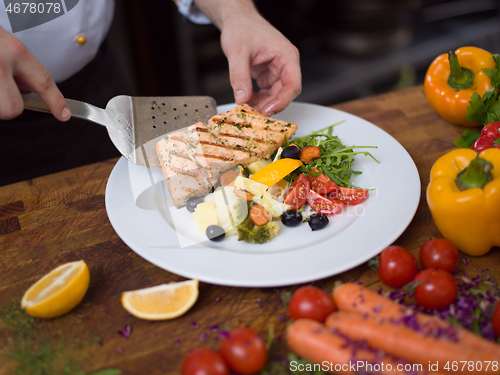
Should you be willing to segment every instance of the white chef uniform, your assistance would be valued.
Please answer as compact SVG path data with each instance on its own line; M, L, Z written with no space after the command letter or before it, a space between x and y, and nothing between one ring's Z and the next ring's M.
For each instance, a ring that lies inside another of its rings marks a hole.
M115 0L55 0L49 12L49 2L43 1L31 0L28 6L22 4L28 4L18 0L7 0L0 2L0 25L20 39L50 73L56 82L62 82L77 73L95 57L109 30L112 21L115 4ZM196 23L205 24L210 22L193 4L193 0L180 0L176 2L180 13ZM32 8L30 4L37 4L37 8ZM56 9L55 4L59 4Z

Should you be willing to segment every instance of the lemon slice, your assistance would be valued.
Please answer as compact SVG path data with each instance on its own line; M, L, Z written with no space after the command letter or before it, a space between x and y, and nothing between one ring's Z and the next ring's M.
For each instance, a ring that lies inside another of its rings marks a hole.
M80 303L89 287L90 277L89 269L85 261L81 260L64 264L53 270L39 280L26 291L21 301L21 308L25 310L31 316L43 318L52 318L60 316L70 311Z
M194 279L181 282L165 284L161 284L156 286L132 291L123 292L121 300L123 307L131 314L139 318L149 320L163 320L172 319L181 316L193 306L198 297L198 280Z

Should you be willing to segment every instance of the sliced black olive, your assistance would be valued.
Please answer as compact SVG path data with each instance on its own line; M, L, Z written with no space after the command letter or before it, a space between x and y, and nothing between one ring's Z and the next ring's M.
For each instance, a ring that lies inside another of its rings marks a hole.
M280 156L280 158L283 158L300 159L300 149L295 145L290 145L283 150Z
M223 240L225 236L225 232L223 228L221 226L217 225L211 225L207 227L206 232L207 237L211 240L217 242L219 242Z
M281 217L281 221L284 225L289 227L293 227L297 226L302 223L303 218L301 213L297 211L293 210L288 210L282 214Z
M323 214L319 213L315 213L309 217L308 223L312 230L313 231L319 230L325 228L329 222L329 220L327 216Z
M204 202L204 197L191 197L187 200L186 205L186 209L190 212L194 212L198 204Z

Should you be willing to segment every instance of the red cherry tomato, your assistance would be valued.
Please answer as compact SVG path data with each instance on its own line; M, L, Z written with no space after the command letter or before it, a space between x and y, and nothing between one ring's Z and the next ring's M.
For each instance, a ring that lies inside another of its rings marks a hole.
M492 319L492 323L493 329L496 334L496 335L500 337L500 301L498 302L497 302L495 311L494 312Z
M319 194L324 195L331 193L337 189L338 185L331 180L328 176L323 173L315 177L311 173L308 177L312 190ZM315 172L319 172L315 167L310 171Z
M221 339L220 352L229 365L230 369L240 374L252 374L261 370L265 365L267 361L267 350L263 339L258 332L248 327L240 327L230 331Z
M309 191L306 198L308 203L313 210L318 213L321 213L328 216L335 214L339 212L343 209L345 205L341 202L337 202L330 199L311 190Z
M202 348L204 347L191 350L184 359L181 366L181 375L229 375L229 368L223 357L218 353L208 348Z
M411 282L418 271L418 266L416 261L412 254L406 249L400 246L394 245L386 248L381 252L379 260L378 276L385 285L397 288L401 287Z
M288 306L288 312L291 319L294 320L304 318L312 319L324 324L327 317L336 310L333 300L328 294L319 288L314 286L303 286L294 292Z
M438 238L429 240L423 244L420 250L419 255L420 262L423 268L440 268L451 273L454 271L458 263L459 256L456 246L450 241L443 238Z
M295 180L291 186L290 191L284 201L284 203L290 206L292 210L297 210L303 206L307 200L307 195L310 188L310 184L307 178L304 174L300 174Z
M442 309L450 305L456 298L458 293L458 289L455 281L452 275L443 269L433 268L431 269L426 269L419 272L414 279L417 282L421 282L415 289L415 299L420 306L430 309Z
M348 187L338 187L338 189L329 194L330 199L339 201L347 205L356 205L362 202L367 198L368 190L364 189Z

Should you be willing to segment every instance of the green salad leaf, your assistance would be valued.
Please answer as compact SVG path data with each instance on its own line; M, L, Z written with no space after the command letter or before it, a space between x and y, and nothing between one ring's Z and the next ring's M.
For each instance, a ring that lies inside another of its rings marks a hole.
M323 173L339 186L352 187L356 187L351 182L352 176L362 173L352 169L356 155L362 155L369 156L378 163L380 162L367 151L358 151L358 149L367 148L377 148L377 146L345 146L341 141L338 136L333 135L333 128L345 121L340 122L313 132L311 134L293 139L291 142L301 149L307 145L319 147L321 157L313 161L306 165L302 165L290 175L290 181L293 181L300 173L304 173L307 177L310 174L316 176ZM283 147L287 147L291 144L287 139ZM320 172L310 172L314 167Z

